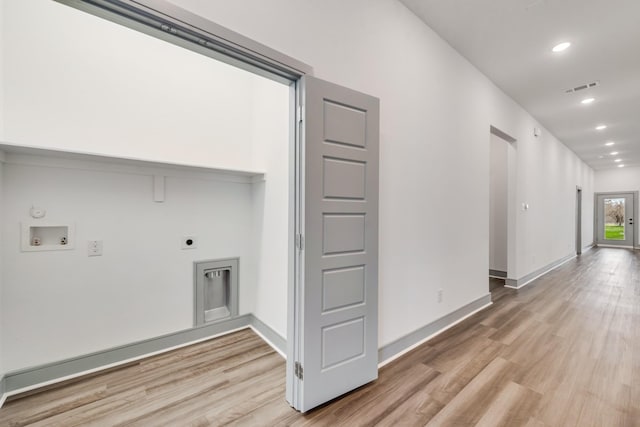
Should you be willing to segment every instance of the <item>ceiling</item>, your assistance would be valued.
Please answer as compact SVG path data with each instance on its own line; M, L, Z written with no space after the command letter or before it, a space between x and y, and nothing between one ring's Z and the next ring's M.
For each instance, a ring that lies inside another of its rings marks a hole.
M429 26L531 114L546 128L594 169L640 166L640 0L400 0ZM565 90L598 81L598 86L567 94ZM566 41L572 43L568 49L559 53L552 53L553 46ZM595 98L591 105L580 104L584 98ZM608 126L599 132L594 128L602 123ZM604 146L611 140L616 145Z

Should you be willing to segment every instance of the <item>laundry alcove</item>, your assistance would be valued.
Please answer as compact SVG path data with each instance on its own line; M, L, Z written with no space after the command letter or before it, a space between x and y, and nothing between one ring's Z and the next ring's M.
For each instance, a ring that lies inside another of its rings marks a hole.
M2 135L2 251L3 370L14 372L184 331L194 327L194 262L237 258L237 312L228 317L252 315L284 341L286 336L291 200L290 88L198 53L49 0L6 3L5 8L4 131ZM21 251L21 223L37 227L39 221L55 224L73 224L74 247L63 251ZM29 213L33 207L46 211L45 218L35 218ZM89 255L91 242L100 242L100 254ZM183 237L193 236L197 244L182 248Z

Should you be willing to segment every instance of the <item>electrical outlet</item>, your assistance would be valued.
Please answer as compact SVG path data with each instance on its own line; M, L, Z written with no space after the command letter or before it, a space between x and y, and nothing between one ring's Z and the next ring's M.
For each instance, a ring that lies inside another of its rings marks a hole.
M181 248L184 249L193 249L197 248L197 238L194 236L183 236L181 240Z
M444 302L443 301L443 289L439 289L438 292L438 303Z
M87 255L91 257L92 256L102 256L103 254L103 241L94 240L92 241L88 241L87 248Z

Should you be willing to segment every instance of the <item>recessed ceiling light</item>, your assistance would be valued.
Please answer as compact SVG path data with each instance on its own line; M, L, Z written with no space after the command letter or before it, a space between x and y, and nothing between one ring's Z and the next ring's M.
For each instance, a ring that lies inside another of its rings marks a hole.
M609 154L613 156L614 156L620 153L616 152L618 151L614 151Z
M607 126L605 125L599 125L594 129L599 130L603 130L607 128Z
M572 45L568 42L563 42L553 47L552 51L555 52L560 52L565 50Z
M626 166L623 164L618 165L619 168L622 168Z
M582 104L589 104L595 101L595 99L593 98L586 98L581 101Z
M613 146L615 143L616 142L610 141L606 143L605 142L605 146Z
M616 159L613 161L617 163L622 161L622 159Z

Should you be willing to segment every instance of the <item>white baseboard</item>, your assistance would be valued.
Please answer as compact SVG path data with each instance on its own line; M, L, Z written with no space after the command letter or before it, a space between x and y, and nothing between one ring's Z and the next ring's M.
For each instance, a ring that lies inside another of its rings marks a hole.
M486 308L492 304L491 299L491 294L487 294L464 306L455 311L444 316L380 348L378 351L379 368L387 364L439 334L472 315Z
M570 254L539 269L518 279L507 279L506 282L505 287L513 289L520 289L534 281L540 277L557 268L572 259L576 258L577 254Z
M286 340L268 326L251 314L247 314L225 321L209 325L205 325L154 338L69 359L7 373L0 379L0 408L7 397L42 387L93 373L194 344L244 329L250 328L254 331L277 352L284 356L286 351Z

